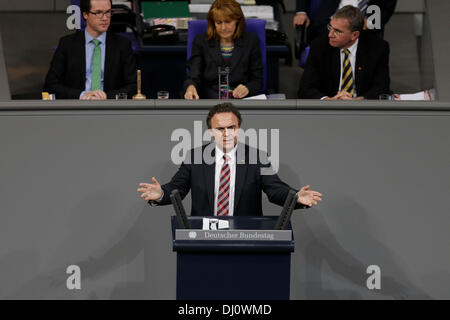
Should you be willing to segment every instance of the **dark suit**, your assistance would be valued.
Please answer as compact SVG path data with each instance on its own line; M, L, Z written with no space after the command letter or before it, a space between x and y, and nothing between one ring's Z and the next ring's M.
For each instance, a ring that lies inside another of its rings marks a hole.
M387 42L373 35L362 32L359 38L356 56L354 75L357 96L362 96L368 99L377 99L381 93L390 93L389 62L389 46ZM341 70L340 49L331 46L328 41L328 36L323 36L313 41L305 69L300 83L299 98L308 99L319 99L325 96L332 97L336 95L339 89L341 77Z
M308 35L310 41L323 34L328 34L327 25L330 21L330 17L335 13L339 6L341 0L322 0L319 5L315 14L311 19L311 24L308 30ZM367 5L375 5L379 6L381 15L381 30L374 30L374 32L382 34L385 26L394 12L397 0L371 0ZM297 0L296 5L296 12L301 12L301 11L309 13L311 2L311 0Z
M189 70L184 85L184 92L189 85L195 85L200 98L218 99L218 67L223 66L222 57L219 40L207 40L207 35L204 33L196 36L193 43L191 56L188 62L188 66ZM256 95L260 93L263 85L263 70L259 39L254 33L248 32L244 32L242 36L235 40L231 61L231 71L229 79L231 88L234 89L240 84L245 85L249 90L248 96Z
M86 73L86 66L85 33L82 31L61 38L52 60L51 65L45 80L44 91L55 93L57 99L79 99L81 92L85 91ZM106 37L106 46L104 72L104 91L107 95L109 99L115 98L116 93L127 93L129 97L135 94L137 90L136 81L136 62L131 48L131 44L129 40L109 32Z
M256 151L256 149L251 149L246 145L239 144L238 148L245 148L245 155L239 158L240 154L237 150L235 183L234 216L262 216L262 191L264 191L270 202L283 206L284 202L291 187L280 180L277 174L267 175L261 175L261 169L269 166L261 163L268 163L265 159L261 161L263 154L259 155L257 160L254 165L248 160L251 159L252 151ZM189 160L182 163L179 169L170 182L162 186L164 193L163 199L158 204L165 205L170 204L170 194L172 190L178 189L183 200L191 189L192 205L191 216L212 216L214 213L215 168L215 163L210 164L206 164L201 155L207 146L213 147L215 145L206 145L199 149L195 149L200 152L201 164L192 164L196 150L191 150L187 158ZM297 203L296 208L305 208L306 206ZM215 155L215 147L212 153L213 158Z

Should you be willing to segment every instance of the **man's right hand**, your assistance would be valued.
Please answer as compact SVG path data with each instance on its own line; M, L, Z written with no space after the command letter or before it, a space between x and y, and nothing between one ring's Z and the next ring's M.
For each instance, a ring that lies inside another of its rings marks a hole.
M81 98L79 99L84 100L106 100L107 98L107 96L105 92L101 90L94 90L96 91L85 92Z
M198 100L199 98L197 91L194 85L189 85L185 93L184 98L188 100Z
M304 25L306 22L306 27L309 27L310 23L310 20L306 13L300 12L295 15L293 21L294 27L298 26L296 25L300 26Z
M353 98L348 92L344 91L340 91L333 97L327 97L323 100L353 100Z
M146 183L141 183L140 182L139 187L136 191L141 192L141 198L142 198L147 201L152 200L158 200L163 196L163 192L161 186L154 176L153 178L152 176L152 184Z

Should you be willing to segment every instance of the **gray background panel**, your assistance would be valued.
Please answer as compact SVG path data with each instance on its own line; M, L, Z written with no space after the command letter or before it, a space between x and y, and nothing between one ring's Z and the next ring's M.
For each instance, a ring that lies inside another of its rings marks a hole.
M3 100L10 100L11 98L9 86L8 77L5 60L4 57L3 45L1 31L0 34L0 101Z
M10 1L5 1L0 2L0 11L54 11L55 0L30 0Z
M203 121L208 111L137 111L0 112L1 173L0 189L1 216L0 231L0 298L61 298L65 299L128 298L173 299L175 295L176 258L171 248L170 217L173 213L170 207L151 208L139 198L136 190L138 182L149 181L154 174L162 184L171 178L177 167L170 162L171 148L177 143L169 141L172 131L178 128L193 130L193 120ZM294 212L293 221L296 250L292 257L291 298L449 298L450 269L447 197L450 190L450 147L446 139L449 133L449 112L301 111L268 111L243 111L244 128L280 128L281 177L294 187L308 184L324 193L324 201L317 208ZM65 268L73 263L82 267L82 291L68 291L65 286ZM377 264L382 270L382 290L377 292L366 289L366 267ZM264 200L264 215L278 214L281 209ZM186 209L190 209L190 195L185 200Z
M426 21L429 25L430 35L430 42L426 44L431 46L433 63L434 65L434 78L437 92L440 100L446 101L450 101L450 85L448 71L450 68L448 54L450 51L450 44L448 40L439 30L448 30L450 26L450 22L448 18L448 14L450 11L450 1L429 0L426 2L427 10L427 14ZM425 69L425 80L427 77L428 69ZM424 54L429 53L428 49Z

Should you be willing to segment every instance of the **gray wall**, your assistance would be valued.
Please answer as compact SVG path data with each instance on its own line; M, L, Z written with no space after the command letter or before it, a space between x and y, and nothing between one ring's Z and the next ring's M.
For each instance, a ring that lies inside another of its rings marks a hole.
M441 0L426 0L426 19L430 29L429 36L431 40L428 44L431 48L434 69L433 71L437 93L440 100L449 101L450 99L450 84L449 75L450 65L448 57L448 53L450 52L450 43L448 40L448 35L444 36L446 30L449 30L450 26L450 22L448 18L448 14L450 11L450 2ZM431 63L427 63L425 70L425 75L429 77L427 68Z
M422 77L421 78L421 88L436 88L435 75L435 65L433 60L434 56L433 54L434 50L432 40L432 22L433 18L430 14L433 12L427 9L423 16L423 33L420 51L420 69ZM434 45L440 46L440 44L436 44ZM427 6L429 5L427 2Z
M0 11L59 11L65 11L68 5L70 5L70 0L21 0L19 1L4 1L0 2Z
M3 100L10 100L11 98L9 84L7 71L6 67L6 63L4 57L2 35L0 31L0 101Z
M187 111L174 103L158 104L154 102L100 103L55 102L0 103L0 177L0 298L22 298L103 299L126 298L173 299L175 295L176 256L171 249L170 217L173 213L170 207L152 208L139 198L136 189L139 182L148 181L155 175L162 184L171 178L177 167L170 162L171 149L177 143L169 141L173 130L179 128L193 129L193 120L204 121L208 110ZM294 212L293 221L296 250L292 256L291 295L293 299L327 298L334 299L449 298L450 275L448 195L450 190L450 144L450 104L395 104L396 109L389 110L389 103L340 104L294 101L273 109L274 103L237 103L243 108L244 128L280 128L281 178L296 188L308 184L324 193L324 200L317 208ZM82 268L82 291L66 290L66 266L77 264ZM366 287L368 265L379 265L382 273L381 291L369 291ZM265 215L279 214L280 209L264 200ZM184 203L190 209L190 195ZM268 108L255 111L251 107Z

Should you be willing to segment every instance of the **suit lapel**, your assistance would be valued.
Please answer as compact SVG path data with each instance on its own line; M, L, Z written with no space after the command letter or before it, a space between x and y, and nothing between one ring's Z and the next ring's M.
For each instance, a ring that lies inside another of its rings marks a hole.
M240 61L244 50L243 49L243 40L242 38L238 38L235 42L233 51L231 59L231 70L233 70L238 67L239 61Z
M109 31L106 36L105 55L104 76L104 90L102 91L109 91L111 87L112 89L112 83L111 85L110 80L112 81L113 77L111 76L113 73L115 61L116 60L114 56L116 50L114 50L113 45L112 35Z
M363 92L362 87L362 76L361 76L364 70L364 66L368 65L367 64L366 58L369 56L367 51L367 47L365 44L366 39L364 35L362 35L359 39L355 63L355 82L357 94L358 96Z
M222 64L222 57L220 47L220 43L218 40L212 39L210 40L208 40L208 45L211 49L210 52L212 56L211 57L216 63L217 66L221 66Z
M235 184L234 207L234 216L237 212L236 209L240 199L243 189L244 184L246 180L246 176L248 167L248 165L245 160L248 159L248 147L242 144L238 144L238 148L244 148L245 152L239 152L239 150L236 150L236 167Z
M76 37L77 44L75 47L77 51L76 53L75 51L75 57L78 57L79 60L77 65L79 65L78 76L78 87L82 89L83 90L85 90L86 78L86 43L85 32L80 30L77 34L77 39Z
M334 95L335 93L336 95L339 89L341 76L341 68L340 49L338 48L334 48L330 46L331 50L331 68L330 66L331 74L331 88L333 88Z

